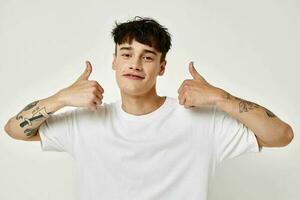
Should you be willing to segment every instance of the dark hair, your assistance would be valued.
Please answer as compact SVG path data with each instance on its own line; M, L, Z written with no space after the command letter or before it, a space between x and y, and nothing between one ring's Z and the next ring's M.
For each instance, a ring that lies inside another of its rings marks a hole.
M162 53L160 62L164 61L167 53L171 47L171 36L167 28L161 25L155 20L152 18L145 17L145 18L139 16L135 16L133 20L118 24L119 23L115 22L115 26L111 33L115 43L115 55L117 52L116 46L127 42L131 44L133 39L143 44L153 47L157 51Z

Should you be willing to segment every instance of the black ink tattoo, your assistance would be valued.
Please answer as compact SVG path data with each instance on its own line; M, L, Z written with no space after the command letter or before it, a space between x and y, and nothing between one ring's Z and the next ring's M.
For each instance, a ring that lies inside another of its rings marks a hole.
M40 110L39 106L38 106L32 110L32 112L33 114L37 112L39 111L37 110Z
M269 110L255 103L248 101L242 99L237 97L234 97L235 99L240 100L239 105L239 109L240 113L247 112L254 109L255 108L259 108L259 107L263 108L268 116L269 117L276 117L276 115ZM229 96L228 97L229 99Z
M24 132L26 136L33 136L37 134L38 130L38 128L33 128L35 129L26 129Z
M226 92L226 98L227 100L231 99L232 95L231 97L230 93Z
M259 108L260 106L258 104L248 101L241 99L237 97L235 97L235 99L240 100L239 105L239 111L240 113L247 112L256 108Z
M24 111L26 111L32 108L36 105L38 105L36 104L40 101L38 100L36 101L35 101L29 104L25 107L17 114L16 118L17 120L22 119L23 119L23 116L19 115Z
M30 126L32 126L32 122L36 120L40 120L41 118L48 117L49 115L54 113L55 112L51 112L47 113L45 108L44 107L42 108L38 110L36 110L38 109L34 110L33 115L32 117L28 119L29 118L24 118L23 122L20 123L20 127L22 127L22 128L27 125ZM39 115L36 114L41 114Z
M272 118L277 116L269 110L265 108L266 112L267 115Z
M21 121L20 126L22 128L26 126L32 127L32 122L41 120L44 118L50 117L49 116L49 115L54 113L55 112L51 112L47 113L45 107L40 108L39 106L35 106L39 103L39 99L38 101L35 101L29 104L25 107L17 114L16 119L18 120L22 119L22 123ZM27 136L31 136L36 135L38 131L38 127L36 128L28 128L24 130L24 134ZM30 111L28 110L33 109L32 112L32 117L30 118L23 117L21 114L25 111Z

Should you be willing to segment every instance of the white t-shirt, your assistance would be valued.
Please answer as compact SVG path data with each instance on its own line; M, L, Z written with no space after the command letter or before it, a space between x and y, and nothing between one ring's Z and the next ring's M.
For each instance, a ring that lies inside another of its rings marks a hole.
M127 113L122 109L120 100L109 104L105 103L94 112L86 108L79 108L50 116L41 126L39 130L41 138L41 146L44 151L66 151L74 158L79 182L78 186L81 200L164 200L168 199L177 200L206 200L209 182L217 165L225 159L232 158L250 152L260 152L256 138L253 132L244 125L215 106L187 109L178 103L177 99L168 96L163 105L156 110L148 114L138 116Z

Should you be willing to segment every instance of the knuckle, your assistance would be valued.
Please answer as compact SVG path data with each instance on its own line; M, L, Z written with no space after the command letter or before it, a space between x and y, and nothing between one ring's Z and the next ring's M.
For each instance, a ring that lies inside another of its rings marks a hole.
M188 85L184 85L183 88L188 89L191 87Z
M91 85L96 86L98 84L97 81L93 80L90 81Z
M99 89L95 86L92 87L92 92L97 92L97 89Z
M95 94L97 92L97 88L94 86L90 88L90 92L93 94Z
M99 88L102 94L103 92L104 94L104 89L100 86Z
M183 84L184 82L184 85L186 85L190 83L190 81L191 80L188 79L184 80Z

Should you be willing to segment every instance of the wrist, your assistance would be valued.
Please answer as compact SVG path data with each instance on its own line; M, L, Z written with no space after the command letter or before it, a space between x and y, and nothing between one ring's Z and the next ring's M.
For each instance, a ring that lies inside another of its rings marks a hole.
M58 107L62 108L63 107L67 106L67 103L64 98L63 93L63 89L61 90L52 96L51 98L57 103Z
M231 93L230 95L227 91L220 89L219 94L215 102L215 105L219 108L223 110L223 108L224 108L227 103L228 105L228 103L231 98Z

